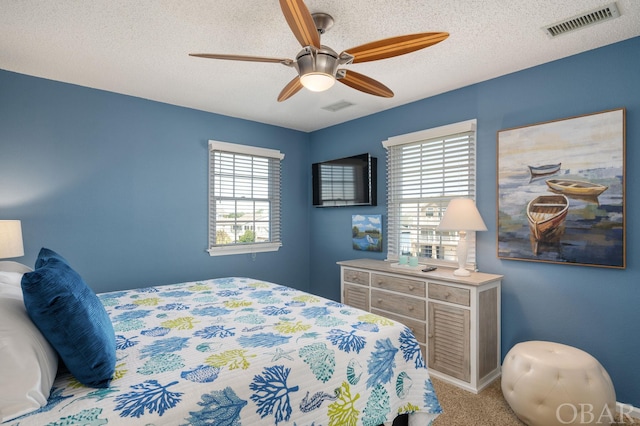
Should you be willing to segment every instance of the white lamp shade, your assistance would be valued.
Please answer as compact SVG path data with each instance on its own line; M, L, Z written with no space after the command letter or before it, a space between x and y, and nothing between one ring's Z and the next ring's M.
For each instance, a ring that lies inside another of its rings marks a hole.
M480 215L473 200L460 198L451 200L437 228L438 231L486 231L487 228Z
M11 258L24 256L24 252L21 227L21 220L0 220L0 258Z

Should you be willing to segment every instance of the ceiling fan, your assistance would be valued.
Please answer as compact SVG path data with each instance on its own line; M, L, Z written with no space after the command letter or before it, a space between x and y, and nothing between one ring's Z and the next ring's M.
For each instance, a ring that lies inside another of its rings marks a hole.
M279 63L297 69L298 75L283 88L278 97L278 103L288 99L304 87L312 91L323 91L329 89L337 81L357 90L373 95L384 97L393 97L393 91L380 82L357 72L345 69L337 69L341 65L379 60L401 55L431 46L444 40L450 35L445 32L426 32L388 38L369 43L346 50L339 54L329 47L320 44L320 38L333 24L333 19L330 15L322 13L310 13L302 0L279 0L282 11L291 30L303 48L297 55L295 59L219 54L194 53L189 56L216 59Z

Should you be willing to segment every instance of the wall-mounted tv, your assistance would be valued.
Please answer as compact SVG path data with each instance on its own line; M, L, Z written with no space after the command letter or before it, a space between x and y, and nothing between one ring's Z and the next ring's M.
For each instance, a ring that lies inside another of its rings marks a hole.
M367 154L353 156L312 164L313 198L313 206L320 207L363 206L377 206L377 159Z

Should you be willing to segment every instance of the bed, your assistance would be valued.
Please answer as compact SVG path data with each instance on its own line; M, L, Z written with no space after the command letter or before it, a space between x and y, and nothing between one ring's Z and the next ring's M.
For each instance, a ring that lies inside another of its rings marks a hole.
M85 387L61 365L45 406L5 423L13 426L78 424L105 425L283 425L310 426L391 424L400 414L407 418L410 424L428 425L441 411L417 342L410 330L400 323L285 286L245 277L230 277L97 294L114 328L116 348L115 373L107 388Z

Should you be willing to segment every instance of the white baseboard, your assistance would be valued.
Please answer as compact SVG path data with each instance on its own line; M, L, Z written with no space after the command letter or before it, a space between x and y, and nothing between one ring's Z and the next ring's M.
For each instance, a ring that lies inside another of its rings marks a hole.
M616 402L616 414L621 414L636 419L640 419L640 409L629 404L625 404L618 402Z

